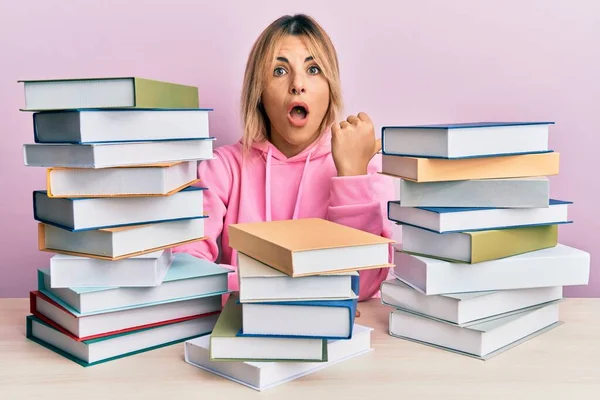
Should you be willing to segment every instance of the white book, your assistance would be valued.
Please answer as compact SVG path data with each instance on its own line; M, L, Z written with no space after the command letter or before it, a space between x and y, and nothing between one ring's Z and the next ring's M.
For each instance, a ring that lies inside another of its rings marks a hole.
M180 220L111 228L105 228L97 230L87 230L74 232L50 225L40 224L39 250L87 257L107 259L111 261L151 252L168 247L174 247L186 243L204 238L204 218L193 218Z
M523 208L535 208L548 207L550 199L549 179L544 176L539 177L511 178L487 179L477 179L454 181L426 182L414 182L400 178L400 199L402 207L466 207Z
M353 329L355 333L350 340L327 340L328 362L242 362L230 361L226 362L210 360L210 339L209 335L185 342L184 355L186 362L199 368L222 377L259 391L263 391L312 373L362 354L372 351L371 344L371 336L372 328L367 327L356 324Z
M168 81L162 81L137 77L81 77L83 78L20 80L24 83L25 105L24 111L79 109L122 108L145 108L149 109L180 108L198 108L198 87L180 84Z
M352 329L354 321L357 302L356 298L351 300L329 301L298 301L274 303L242 303L242 335L251 336L291 337L334 338L346 339L352 336Z
M104 260L93 258L59 254L52 256L50 260L50 275L53 288L84 287L104 287L108 286L131 287L153 287L161 284L172 263L173 258L172 249L168 248L163 250L115 261Z
M396 308L401 309L459 326L467 326L479 323L486 319L495 318L500 315L525 309L561 299L563 292L561 286L492 291L472 292L441 295L426 295L397 279L390 279L383 282L381 286L381 297L382 303Z
M554 122L482 122L477 123L407 126L390 126L382 128L382 149L385 154L422 157L458 158L508 154L515 154L541 152L548 151L549 126Z
M35 143L84 143L107 142L142 141L209 138L209 109L155 109L151 110L141 109L100 109L98 110L75 110L37 113L33 114Z
M483 230L541 225L550 225L568 223L572 222L568 219L568 209L571 202L551 199L548 206L539 208L494 208L480 207L476 208L458 207L405 207L397 201L388 202L388 218L400 224L413 226L440 233L478 231Z
M97 314L86 315L77 317L60 306L55 302L49 301L39 296L35 296L35 311L48 319L81 340L86 340L101 336L107 336L125 331L143 329L156 325L161 325L212 313L220 312L222 299L221 295L217 295L152 305L130 309Z
M352 287L353 281L358 279L360 273L353 271L344 273L297 277L291 277L261 262L238 251L238 266L239 298L241 303L293 300L340 300L354 298L355 294Z
M91 144L52 144L32 143L23 145L24 160L25 166L50 167L101 168L196 160L205 160L213 158L213 145L214 137L204 139L132 142L97 143Z
M390 335L411 340L482 359L488 359L527 339L540 334L546 330L559 324L559 303L553 303L538 308L510 315L467 327L460 327L404 311L397 310L390 312L389 329Z
M66 334L59 331L40 320L31 316L27 317L28 321L27 337L56 352L61 351L67 354L62 355L84 366L90 366L116 358L122 357L195 338L210 333L215 325L217 319L216 315L203 317L123 334L105 337L96 340L84 341L78 341Z
M395 250L395 265L392 275L414 288L427 295L446 294L473 292L558 286L587 285L589 281L590 267L590 256L588 252L564 245L558 244L557 246L501 259L472 264L458 263L425 257L411 255Z
M38 290L77 317L149 306L161 303L170 303L195 298L219 295L228 292L228 275L231 270L206 260L198 258L186 253L175 253L173 261L161 285L153 287L118 287L114 286L98 287L80 287L58 288L54 287L50 271L42 269L38 270Z
M38 221L72 231L76 231L152 223L204 217L203 204L203 188L191 186L169 196L110 197L94 198L52 198L48 196L46 191L34 191L34 218Z
M86 197L119 196L158 196L171 194L197 180L197 161L180 162L151 165L95 169L87 168L49 168L47 172L47 192L49 197Z

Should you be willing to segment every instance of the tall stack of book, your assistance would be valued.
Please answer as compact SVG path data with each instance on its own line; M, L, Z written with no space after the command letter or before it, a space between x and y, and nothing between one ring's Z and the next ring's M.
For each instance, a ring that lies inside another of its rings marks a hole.
M188 363L257 390L264 390L316 371L371 350L370 339L371 328L354 323L359 291L359 270L370 268L386 268L391 266L388 261L391 240L375 235L318 218L305 219L233 224L229 226L230 246L237 251L239 290L230 296L211 335L187 341L185 347L185 358Z
M395 308L390 314L389 331L392 335L482 359L488 359L561 324L558 302L563 298L562 286L588 284L591 258L587 252L558 243L558 225L572 222L566 215L571 202L550 198L549 177L559 172L559 154L549 149L548 142L550 122L525 123L475 123L444 125L385 127L382 132L383 154L382 173L400 178L400 200L389 202L388 218L402 225L402 246L396 246L393 274L395 278L381 283L382 302Z
M198 187L196 167L199 161L212 158L214 138L209 136L208 109L199 109L197 87L138 78L98 78L33 81L24 81L26 107L22 111L33 111L34 143L24 144L24 165L47 168L46 189L33 192L33 214L38 223L39 250L56 253L50 260L50 268L38 270L38 288L30 293L31 313L26 320L28 338L84 366L88 366L179 342L211 332L222 308L222 295L228 292L227 277L230 270L186 254L171 253L174 246L204 239L203 187Z

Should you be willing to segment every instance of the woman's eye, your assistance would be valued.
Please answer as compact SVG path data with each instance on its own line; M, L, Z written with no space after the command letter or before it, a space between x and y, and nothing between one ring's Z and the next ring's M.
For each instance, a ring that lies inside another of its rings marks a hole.
M285 69L281 67L276 67L274 70L274 75L277 76L281 76L285 74Z
M320 68L316 66L311 66L308 71L311 74L318 74L320 72Z

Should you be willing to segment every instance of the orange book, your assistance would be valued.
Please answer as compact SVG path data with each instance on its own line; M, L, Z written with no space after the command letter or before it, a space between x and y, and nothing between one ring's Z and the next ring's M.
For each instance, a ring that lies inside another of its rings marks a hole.
M455 181L459 180L509 178L557 175L559 171L559 153L555 152L528 154L504 156L452 159L409 157L388 155L382 155L382 174L397 177L416 182Z
M229 225L229 245L236 250L292 277L305 276L373 268L389 267L389 245L393 240L319 218L307 218L303 219L245 223Z

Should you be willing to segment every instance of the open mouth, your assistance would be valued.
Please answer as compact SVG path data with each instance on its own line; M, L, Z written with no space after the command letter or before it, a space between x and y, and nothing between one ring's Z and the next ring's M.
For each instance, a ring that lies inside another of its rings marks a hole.
M299 103L295 102L290 105L288 111L288 118L292 124L292 125L297 126L302 126L306 124L308 117L309 112L308 107L305 103Z

